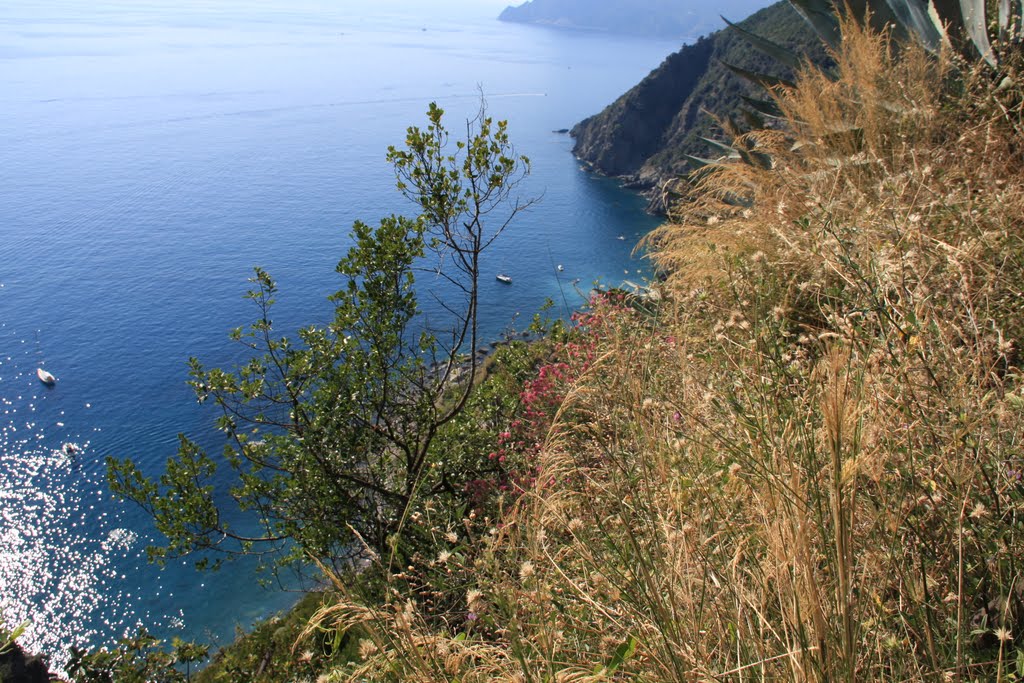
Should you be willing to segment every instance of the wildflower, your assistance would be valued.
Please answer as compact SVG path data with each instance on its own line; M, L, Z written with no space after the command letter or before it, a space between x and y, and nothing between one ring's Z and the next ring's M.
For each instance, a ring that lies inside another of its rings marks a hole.
M1000 642L1004 642L1011 641L1013 637L1010 629L1004 627L1000 627L994 630L994 634Z
M450 531L445 534L445 538L448 542L453 543L458 543L458 536L454 531Z
M301 663L305 664L311 662L313 658L314 654L311 650L305 650L299 655L298 660Z
M466 599L467 605L471 606L475 603L480 600L482 596L482 592L477 589L470 589L467 593Z
M575 532L580 530L584 527L584 522L578 518L574 518L567 524L569 532Z
M988 514L988 511L986 507L982 502L978 502L970 514L971 519L980 519Z
M535 571L533 563L529 561L524 561L520 567L519 574L520 580L525 581L534 575Z
M439 553L437 560L437 564L445 564L451 558L451 554L448 550L444 550Z

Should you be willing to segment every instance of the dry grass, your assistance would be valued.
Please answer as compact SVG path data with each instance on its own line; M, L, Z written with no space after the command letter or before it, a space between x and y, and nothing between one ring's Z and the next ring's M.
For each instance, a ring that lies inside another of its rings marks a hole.
M344 629L357 622L370 634L359 669L333 672L326 680L588 681L593 680L1019 680L1016 659L1024 624L1024 484L1024 404L1017 347L1022 333L1024 178L1013 103L978 78L950 96L948 65L911 50L895 61L881 38L847 26L836 80L808 70L796 91L776 94L790 124L786 132L751 133L735 144L772 157L772 170L734 163L704 174L694 200L650 240L673 297L652 316L606 310L595 361L573 385L541 450L541 480L495 522L472 525L434 571L428 591L391 591L382 607L366 608L350 597L325 610L317 626ZM703 246L709 240L732 244L727 255ZM443 610L423 596L446 594ZM729 203L739 196L752 200L744 209Z

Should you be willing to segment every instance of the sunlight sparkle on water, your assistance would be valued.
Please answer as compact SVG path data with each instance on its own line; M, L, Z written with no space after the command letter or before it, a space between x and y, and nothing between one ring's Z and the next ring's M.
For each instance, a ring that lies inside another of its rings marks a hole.
M88 646L133 632L146 615L136 614L131 594L118 589L124 561L138 558L138 534L120 527L110 505L100 468L94 465L88 436L72 431L62 414L47 404L61 387L50 390L36 382L34 357L30 346L23 352L3 357L0 381L0 529L0 617L10 626L30 622L22 642L28 649L48 653L57 669L65 663L69 645ZM0 325L0 342L9 340Z

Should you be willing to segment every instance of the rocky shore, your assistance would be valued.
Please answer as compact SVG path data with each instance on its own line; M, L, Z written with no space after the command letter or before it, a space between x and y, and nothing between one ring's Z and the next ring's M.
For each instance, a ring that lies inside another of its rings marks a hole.
M53 680L59 680L55 674L51 674L45 659L41 656L28 654L16 643L11 643L10 645L0 649L0 683L46 683Z

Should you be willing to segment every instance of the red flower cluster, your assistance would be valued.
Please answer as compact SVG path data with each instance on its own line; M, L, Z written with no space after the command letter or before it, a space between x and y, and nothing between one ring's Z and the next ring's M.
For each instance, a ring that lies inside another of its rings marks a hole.
M466 485L473 504L480 505L492 492L516 496L535 485L543 473L538 457L550 432L555 417L564 400L568 389L595 361L599 341L632 310L625 306L625 295L600 293L592 297L586 310L571 315L573 329L568 340L560 344L548 362L540 366L535 377L525 382L520 395L520 406L516 417L499 436L497 446L487 457L496 464L496 476L491 480L477 479Z

